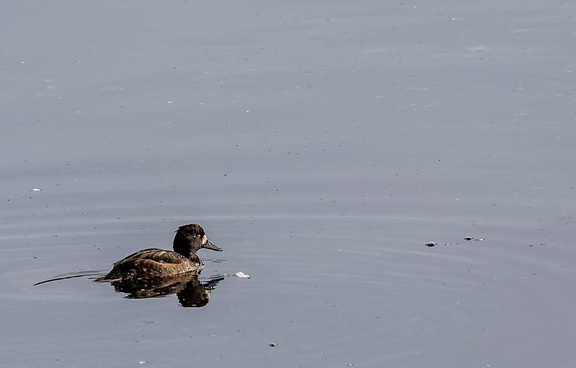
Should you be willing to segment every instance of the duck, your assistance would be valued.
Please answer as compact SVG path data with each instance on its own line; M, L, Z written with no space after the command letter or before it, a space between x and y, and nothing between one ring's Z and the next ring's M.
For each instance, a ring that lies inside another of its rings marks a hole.
M173 243L173 251L155 248L150 248L137 251L114 263L111 271L104 276L96 279L95 282L124 282L139 281L151 279L169 278L188 273L198 273L202 270L203 263L195 252L202 248L218 251L222 251L222 249L210 241L206 235L204 230L199 224L189 224L178 227Z

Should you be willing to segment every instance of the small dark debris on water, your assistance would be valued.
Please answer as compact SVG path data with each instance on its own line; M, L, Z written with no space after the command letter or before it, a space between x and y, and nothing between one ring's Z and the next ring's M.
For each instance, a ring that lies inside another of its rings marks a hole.
M464 240L469 241L484 241L484 238L476 238L468 236L464 238Z
M469 236L465 237L464 236L464 240L469 241L483 241L486 239L482 238L477 238ZM426 243L425 242L425 246L430 247L434 247L438 245L438 243L431 241ZM459 245L459 243L457 242L455 243L443 243L443 245L448 246L455 245Z
M271 347L275 347L278 345L275 343L274 343L267 344Z

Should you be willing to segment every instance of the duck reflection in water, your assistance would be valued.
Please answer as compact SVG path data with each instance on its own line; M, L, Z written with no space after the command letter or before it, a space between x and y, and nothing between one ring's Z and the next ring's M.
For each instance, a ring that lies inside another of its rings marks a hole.
M117 292L122 292L128 294L125 298L134 299L140 299L161 297L172 294L177 294L180 304L184 307L204 307L210 300L211 292L220 281L224 279L224 276L220 275L212 277L208 281L203 283L198 279L198 275L194 273L189 273L173 277L148 279L136 281L116 281L111 283Z
M151 248L138 251L114 263L113 269L106 275L95 280L97 282L110 282L117 291L128 293L128 298L144 298L157 297L175 293L177 294L183 306L204 306L208 301L210 292L223 277L214 279L205 284L200 283L198 276L204 264L196 254L199 249L204 248L219 251L223 250L209 241L202 227L196 224L190 224L178 227L173 243L173 251Z

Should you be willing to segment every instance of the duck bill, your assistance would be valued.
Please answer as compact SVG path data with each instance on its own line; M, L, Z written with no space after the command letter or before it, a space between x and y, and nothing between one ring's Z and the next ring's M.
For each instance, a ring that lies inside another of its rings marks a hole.
M201 247L208 249L210 249L216 251L222 251L223 249L219 247L210 241L209 240Z

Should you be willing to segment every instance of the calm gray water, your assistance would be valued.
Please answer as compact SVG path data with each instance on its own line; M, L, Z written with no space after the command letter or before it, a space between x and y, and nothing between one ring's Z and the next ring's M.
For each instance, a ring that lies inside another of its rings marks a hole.
M574 230L576 212L575 27L576 4L564 1L325 2L146 1L14 2L4 5L1 18L0 121L0 222L0 359L6 367L172 367L176 366L245 367L574 367L576 361L575 269ZM150 299L128 299L108 285L92 283L93 276L32 285L62 275L107 272L115 260L147 246L169 248L178 225L199 222L224 252L199 251L205 265L200 282L225 274L204 308L183 308L175 295ZM253 276L250 280L232 276L239 271Z

